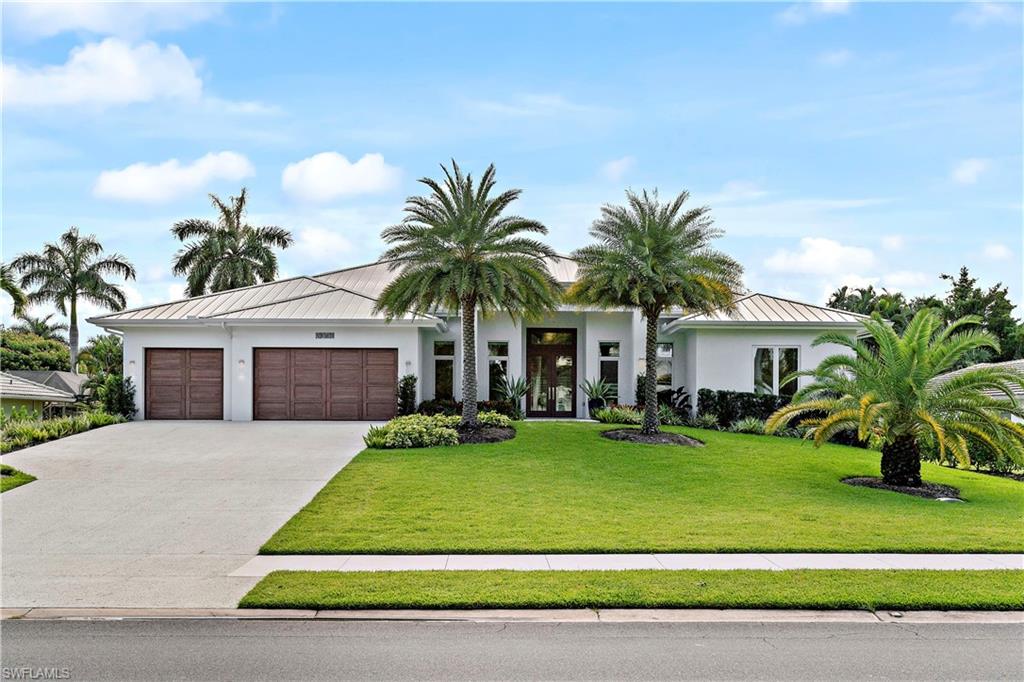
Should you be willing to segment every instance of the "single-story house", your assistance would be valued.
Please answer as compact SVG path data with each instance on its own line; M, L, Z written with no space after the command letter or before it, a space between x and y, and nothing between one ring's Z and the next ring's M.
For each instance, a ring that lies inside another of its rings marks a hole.
M46 406L54 404L69 404L75 402L75 396L69 392L56 389L49 386L19 377L7 372L0 372L0 407L5 415L9 414L14 409L23 408L42 415Z
M92 392L87 386L90 376L85 374L77 374L69 371L49 370L7 370L8 374L37 383L45 385L58 390L72 394L78 401L85 398Z
M997 367L1010 370L1024 376L1024 359L1020 359L995 363L980 363L946 373L931 380L934 384L939 385L969 370L981 367ZM1024 404L1024 389L1018 386L1012 386L1013 397L1018 404ZM1005 399L1006 397L1004 393L991 389L989 389L984 392L989 396L993 398ZM1012 420L1018 422L1024 422L1023 420L1015 416L1011 416Z
M320 419L381 420L395 415L395 388L400 375L417 376L417 399L461 398L461 328L457 314L409 315L390 321L373 311L376 299L394 276L387 263L378 262L93 317L89 322L123 335L125 372L137 386L138 418L251 420ZM530 417L581 417L587 414L587 399L578 386L586 379L601 378L614 385L620 403L634 403L637 373L643 371L644 323L638 311L602 310L566 305L541 321L513 321L505 314L477 320L478 400L495 398L501 376L526 377L529 387L525 408ZM863 316L761 293L739 295L734 311L706 315L677 311L665 315L660 325L658 387L684 387L693 396L701 388L791 393L795 385L779 386L779 379L792 370L812 368L839 347L812 347L812 340L826 330L858 334ZM574 282L577 264L563 257L551 261L548 268L564 286Z

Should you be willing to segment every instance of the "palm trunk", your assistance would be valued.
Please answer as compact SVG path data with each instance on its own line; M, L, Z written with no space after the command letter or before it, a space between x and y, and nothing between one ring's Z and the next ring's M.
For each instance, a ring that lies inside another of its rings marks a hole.
M659 432L657 389L657 334L658 314L654 313L649 316L645 315L646 323L645 364L644 401L644 410L643 423L641 431L645 434L654 434Z
M475 324L475 298L469 297L462 300L462 334L463 356L462 399L462 420L459 428L466 429L476 429L479 425L478 419L476 361Z
M70 367L70 371L76 375L78 372L77 366L79 351L79 333L77 323L77 300L72 298L70 304L69 327Z
M883 481L888 485L918 487L922 484L920 472L920 452L916 439L911 435L901 435L891 442L883 445L881 460L881 470Z

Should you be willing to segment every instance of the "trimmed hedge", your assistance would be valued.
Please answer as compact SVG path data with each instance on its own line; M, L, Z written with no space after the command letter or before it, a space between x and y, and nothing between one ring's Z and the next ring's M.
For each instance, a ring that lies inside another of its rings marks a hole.
M457 428L461 419L460 415L436 415L414 414L395 418L381 426L371 426L363 441L368 447L378 449L400 449L459 445L460 441ZM485 427L509 428L512 424L511 418L491 411L483 411L478 414L480 423Z
M790 398L786 396L722 390L700 389L698 393L698 414L703 415L712 414L717 416L719 428L726 429L736 422L750 417L765 421L777 410L790 402Z
M429 415L461 415L463 403L449 399L438 399L436 400L426 400L420 403L416 411L418 414ZM495 412L511 419L516 419L515 409L511 402L501 400L489 401L477 401L478 412Z

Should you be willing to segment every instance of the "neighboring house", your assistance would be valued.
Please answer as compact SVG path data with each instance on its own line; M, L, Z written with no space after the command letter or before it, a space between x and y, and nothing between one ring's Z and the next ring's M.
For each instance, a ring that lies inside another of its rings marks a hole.
M461 342L458 315L410 315L388 322L373 310L376 298L395 275L380 262L93 317L91 323L123 333L125 372L137 386L138 419L385 419L394 415L396 378L409 373L418 377L417 398L461 398ZM599 310L567 305L541 321L513 323L505 314L479 320L477 334L478 399L495 398L500 376L525 377L530 388L525 407L528 416L574 417L587 415L586 397L578 387L584 379L602 378L615 385L619 403L634 403L637 372L643 369L644 325L639 312ZM665 314L659 347L659 388L684 386L694 397L699 388L779 392L779 379L791 370L813 368L838 346L811 347L815 337L827 330L857 333L865 316L752 292L739 297L734 312L706 315ZM563 286L575 280L576 264L560 257L548 265ZM780 388L783 393L795 391L793 384Z
M45 370L8 370L7 373L26 380L45 385L58 390L72 394L77 400L81 400L88 396L91 391L86 385L90 378L87 374L77 374L67 371Z
M1014 371L1024 376L1024 359L1020 359L996 363L980 363L941 375L932 380L933 383L939 385L960 374L970 369L981 367L1000 367ZM1024 390L1017 386L1013 386L1013 396L1018 404L1024 404ZM1006 395L1000 392L991 389L984 392L991 397L1005 399ZM1011 415L1011 419L1017 422L1024 423L1024 419Z
M42 415L47 406L53 404L69 404L75 402L75 396L69 392L56 389L46 385L25 379L6 372L0 372L0 406L5 415L10 413L12 409L25 408Z

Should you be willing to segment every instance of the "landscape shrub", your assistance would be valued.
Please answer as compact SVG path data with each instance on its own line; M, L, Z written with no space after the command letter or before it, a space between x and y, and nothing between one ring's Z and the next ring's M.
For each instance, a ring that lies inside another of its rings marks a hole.
M778 396L771 394L759 394L751 392L745 392L705 389L699 389L698 394L698 415L713 414L717 416L719 428L727 428L735 422L748 417L752 417L763 421L768 419L776 410L788 404L791 399L787 396Z
M659 407L659 420L662 425L673 426L682 426L686 424L687 420L685 413L670 406L662 403Z
M764 435L765 431L765 422L755 417L745 417L732 423L729 428L730 432L738 433Z
M363 440L367 447L379 449L414 448L443 446L452 446L460 444L457 428L462 416L439 414L430 415L422 414L413 414L394 418L384 425L371 427ZM507 416L491 411L485 411L478 414L482 426L504 428L511 427L513 421Z
M406 374L399 379L397 390L397 411L399 416L404 416L412 414L416 411L416 399L417 377L413 374Z
M718 414L710 413L698 414L694 419L691 420L690 425L697 428L712 430L720 430Z
M6 370L53 370L68 371L70 367L70 353L68 347L60 341L44 339L34 334L3 330L0 334L0 365Z
M97 393L104 411L113 415L120 415L126 419L130 419L134 417L137 410L135 402L136 391L131 378L116 374L108 374L97 387Z
M613 407L599 408L593 412L593 418L601 423L638 425L642 423L643 414L635 408L630 406L611 406Z
M448 399L422 401L416 410L418 414L431 416L436 415L461 415L462 407L462 402ZM479 412L496 412L512 419L517 419L517 412L512 402L505 400L491 400L477 402Z
M0 452L4 453L21 448L61 438L83 432L91 429L127 421L122 415L114 415L100 411L91 411L50 419L13 419L9 417L4 419L2 438L0 442Z

